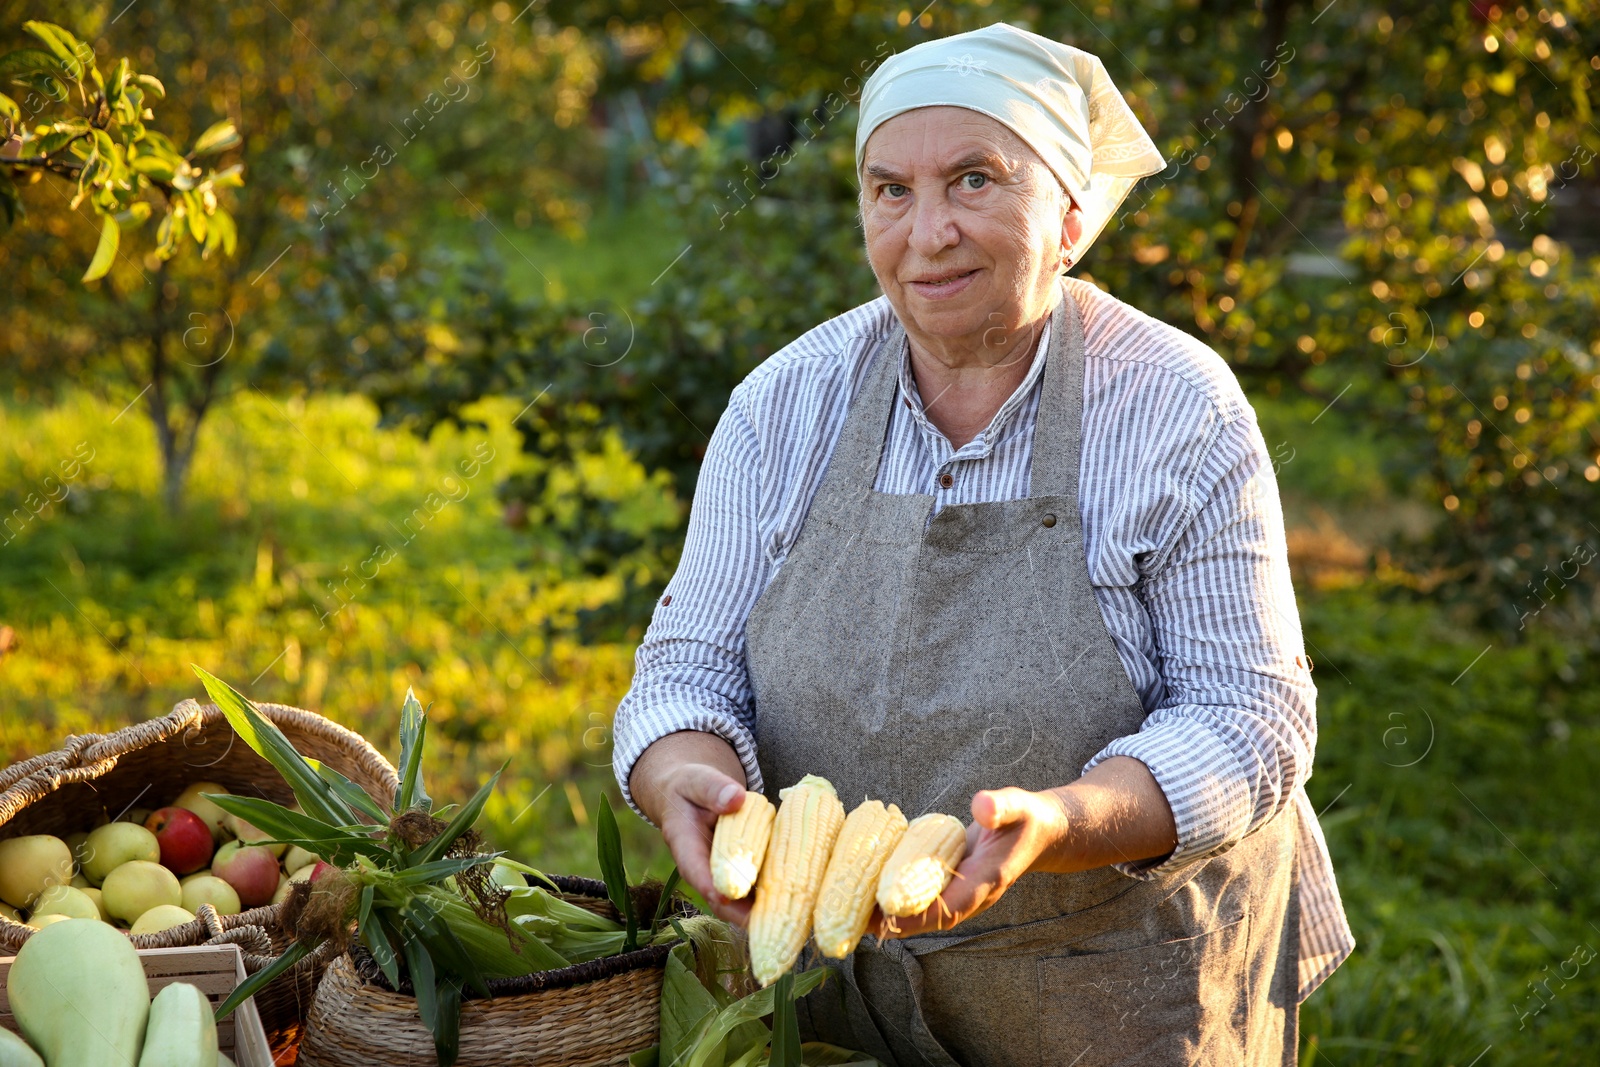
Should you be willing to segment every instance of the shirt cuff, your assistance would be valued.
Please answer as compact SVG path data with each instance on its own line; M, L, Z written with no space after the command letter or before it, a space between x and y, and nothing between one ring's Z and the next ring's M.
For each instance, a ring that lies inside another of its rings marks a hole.
M1169 802L1176 826L1177 847L1166 856L1111 865L1123 874L1146 881L1202 861L1240 840L1250 828L1254 808L1248 779L1234 752L1204 725L1191 719L1171 718L1154 727L1114 740L1084 766L1084 773L1111 756L1127 756L1141 761L1149 770Z
M678 699L652 707L646 712L635 711L629 719L644 718L648 720L616 728L613 749L613 769L623 798L633 811L649 823L649 819L634 801L629 783L632 770L638 759L649 745L669 734L682 731L696 731L714 734L724 739L733 747L744 768L747 789L757 792L763 791L763 782L756 756L756 745L753 733L743 722L731 715L712 711L684 700Z

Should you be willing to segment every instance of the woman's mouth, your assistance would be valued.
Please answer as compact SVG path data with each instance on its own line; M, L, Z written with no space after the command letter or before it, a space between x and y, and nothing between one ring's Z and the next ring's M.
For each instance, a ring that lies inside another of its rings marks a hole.
M926 299L945 299L953 296L965 289L977 273L977 269L923 280L915 280L908 283L909 287L915 292Z

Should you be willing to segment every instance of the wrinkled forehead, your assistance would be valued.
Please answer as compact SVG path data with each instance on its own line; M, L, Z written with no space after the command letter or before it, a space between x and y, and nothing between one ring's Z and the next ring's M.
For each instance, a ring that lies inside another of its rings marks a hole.
M1042 158L1002 122L969 107L941 104L937 106L916 107L886 120L873 131L861 153L861 173L865 174L877 168L893 168L897 171L938 169L960 157L979 151L998 156L1010 167L1030 162L1045 167Z
M979 111L955 105L934 105L908 110L885 121L872 132L862 149L859 177L864 185L867 178L906 180L918 175L955 176L980 166L997 167L1007 173L1021 169L1037 169L1040 179L1047 175L1066 195L1067 191L1038 153L1005 124Z

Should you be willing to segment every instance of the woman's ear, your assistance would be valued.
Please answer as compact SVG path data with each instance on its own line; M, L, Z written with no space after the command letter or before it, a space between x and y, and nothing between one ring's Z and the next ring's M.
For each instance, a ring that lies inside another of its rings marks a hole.
M1062 270L1069 269L1076 259L1074 248L1081 237L1084 229L1081 209L1068 194L1069 208L1063 217L1061 238L1062 256Z

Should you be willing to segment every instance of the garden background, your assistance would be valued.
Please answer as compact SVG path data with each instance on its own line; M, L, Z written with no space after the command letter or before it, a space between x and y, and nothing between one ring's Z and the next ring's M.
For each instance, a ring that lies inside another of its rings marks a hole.
M547 870L593 874L593 806L611 795L609 725L652 601L673 569L701 453L733 383L802 330L876 295L855 224L851 152L860 82L886 54L1004 18L1100 54L1172 166L1142 183L1077 273L1201 338L1229 360L1257 408L1287 505L1291 558L1320 696L1320 744L1312 783L1359 946L1355 955L1303 1008L1302 1063L1489 1065L1581 1063L1600 1040L1597 748L1600 738L1596 549L1600 544L1600 272L1592 101L1599 62L1593 4L1448 3L1403 12L1363 0L876 4L617 0L356 4L0 1L0 52L35 48L44 58L0 64L0 124L28 136L0 152L0 485L0 760L164 713L200 690L188 664L201 664L253 697L320 710L391 751L407 686L433 707L436 795L462 794L510 761L485 825L494 844ZM623 816L634 873L666 874L670 861L649 826ZM27 19L49 19L82 40L46 40L25 31Z

